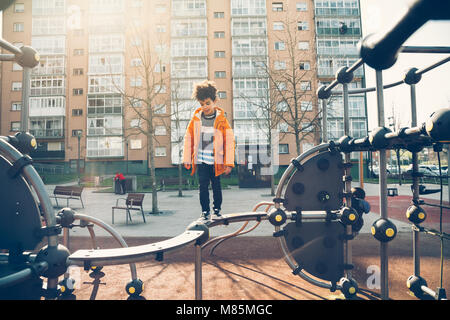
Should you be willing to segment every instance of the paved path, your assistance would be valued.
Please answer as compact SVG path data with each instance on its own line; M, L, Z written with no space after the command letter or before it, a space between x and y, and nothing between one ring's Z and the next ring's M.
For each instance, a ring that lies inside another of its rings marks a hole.
M139 211L132 211L132 223L126 225L124 209L115 212L115 224L111 225L111 209L115 204L117 199L126 196L109 193L101 193L95 188L86 188L83 192L84 210L79 200L70 200L70 206L79 213L89 215L99 219L112 226L124 237L172 237L183 233L187 226L199 218L201 210L198 197L198 190L183 191L183 198L177 197L177 191L158 192L158 205L162 213L156 215L147 213L152 207L152 200L151 193L145 194L144 203L147 223L144 224ZM250 212L259 202L271 202L270 189L241 189L237 187L232 187L223 191L223 198L222 213L226 214L242 212ZM264 220L256 229L247 235L252 236L271 236L275 228ZM210 230L212 237L230 233L240 228L241 224L231 224L227 226L219 226ZM364 216L364 226L359 233L369 233L371 224L380 217L378 213L372 212ZM379 186L374 184L365 184L364 188L367 196L375 196L379 194ZM409 223L393 219L399 232L409 232L411 228ZM411 195L410 185L397 186L400 195ZM70 235L81 236L88 235L87 229L73 228ZM95 228L96 235L108 235L101 228ZM430 199L439 199L439 193L425 196ZM54 185L47 185L49 194L52 194ZM248 227L252 227L255 222L249 222ZM448 193L445 186L444 197ZM261 206L260 211L266 208ZM360 185L355 182L355 186Z

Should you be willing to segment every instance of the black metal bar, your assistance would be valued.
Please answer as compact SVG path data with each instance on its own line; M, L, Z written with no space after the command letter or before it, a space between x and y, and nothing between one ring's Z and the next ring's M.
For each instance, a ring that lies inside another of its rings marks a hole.
M403 16L395 23L393 27L389 27L385 31L367 36L362 40L360 48L360 56L369 66L377 70L382 70L390 68L396 61L399 53L404 42L414 33L429 20L436 19L450 19L450 2L439 0L416 0L410 4L409 8L405 12Z
M429 53L440 54L442 53L447 54L445 53L450 53L450 47L436 46L424 47L426 46L402 46L400 49L402 54L403 53Z

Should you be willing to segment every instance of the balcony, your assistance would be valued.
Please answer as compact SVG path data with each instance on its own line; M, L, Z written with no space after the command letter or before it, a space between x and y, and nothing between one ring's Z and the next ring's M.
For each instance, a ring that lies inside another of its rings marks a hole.
M38 160L64 160L65 158L65 151L38 151L40 150L32 152L31 153L30 155L33 159Z
M35 138L40 139L60 139L64 138L64 129L30 129L30 132Z

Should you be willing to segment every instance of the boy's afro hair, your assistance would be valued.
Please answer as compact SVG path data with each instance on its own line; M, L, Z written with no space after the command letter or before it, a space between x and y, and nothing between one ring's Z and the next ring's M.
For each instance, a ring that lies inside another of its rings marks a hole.
M217 97L216 95L217 91L217 88L215 82L207 80L197 83L194 86L192 97L193 98L199 101L209 98L213 101L215 101Z

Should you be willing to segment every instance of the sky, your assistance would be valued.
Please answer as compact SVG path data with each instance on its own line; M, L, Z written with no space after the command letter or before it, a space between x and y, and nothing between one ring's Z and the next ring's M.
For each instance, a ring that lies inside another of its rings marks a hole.
M437 109L450 107L450 62L447 63L422 75L421 81L416 85L417 109L417 123L422 124ZM391 26L402 16L403 11L412 2L409 0L360 0L363 37ZM385 123L387 127L389 119L393 114L402 127L409 127L411 122L410 88L405 84L396 87L384 90L384 103ZM391 68L383 71L383 83L387 84L402 80L405 71L413 67L421 69L446 58L449 54L428 54L400 53L396 63ZM429 21L406 41L404 45L417 46L450 46L450 21ZM376 92L367 93L369 130L378 127L378 113L376 97ZM375 87L375 71L366 65L366 87Z
M450 107L450 62L449 62L423 75L421 81L416 85L417 103L417 118L418 124L425 122L432 112L445 107ZM389 27L397 21L412 0L360 0L363 37ZM409 85L401 85L394 88L384 90L385 125L392 121L386 118L394 115L399 126L410 126L411 118ZM405 71L413 67L421 69L445 58L447 54L419 54L405 53L400 55L394 66L387 70L383 71L383 82L386 84L402 80ZM429 21L408 39L405 45L418 46L450 46L450 21ZM368 115L368 130L378 127L376 92L367 93ZM375 87L375 71L366 65L366 87ZM0 15L0 33L1 29L1 13Z

